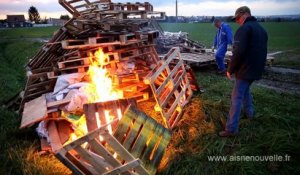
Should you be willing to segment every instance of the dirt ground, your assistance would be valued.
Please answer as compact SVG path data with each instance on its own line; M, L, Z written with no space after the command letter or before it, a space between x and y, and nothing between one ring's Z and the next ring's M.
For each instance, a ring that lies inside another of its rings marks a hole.
M279 67L268 67L266 69L262 79L256 82L255 84L269 89L272 89L278 92L283 92L291 94L296 94L300 95L300 70L298 69L294 69Z

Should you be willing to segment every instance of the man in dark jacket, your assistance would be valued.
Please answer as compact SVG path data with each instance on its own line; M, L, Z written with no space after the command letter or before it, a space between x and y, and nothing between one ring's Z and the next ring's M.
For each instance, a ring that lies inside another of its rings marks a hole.
M238 132L238 127L242 106L244 107L244 111L246 115L250 119L254 117L254 108L250 91L250 87L253 81L261 78L264 67L266 62L267 52L267 45L268 37L266 32L257 21L255 17L251 16L251 10L246 6L242 6L236 10L234 18L235 20L240 26L236 32L234 38L233 51L233 55L226 74L229 79L232 80L232 74L234 74L236 78L231 97L231 105L227 121L225 130L219 133L220 136L225 137L236 135Z

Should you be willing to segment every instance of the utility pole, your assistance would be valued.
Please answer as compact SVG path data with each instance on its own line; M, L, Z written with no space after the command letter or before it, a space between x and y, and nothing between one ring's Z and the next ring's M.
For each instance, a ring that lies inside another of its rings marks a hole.
M178 4L177 0L176 1L176 24L178 21Z

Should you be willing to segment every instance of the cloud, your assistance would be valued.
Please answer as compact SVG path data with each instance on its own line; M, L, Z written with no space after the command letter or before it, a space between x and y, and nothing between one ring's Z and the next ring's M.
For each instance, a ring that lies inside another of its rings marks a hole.
M204 1L196 3L188 3L178 2L178 15L187 16L200 16L204 15L213 16L226 16L233 15L236 9L241 6L246 5L252 10L252 15L265 15L288 14L300 14L300 0L296 0L280 1L273 0L269 1L265 0L259 0L255 1ZM160 11L166 11L167 15L171 16L175 15L175 5L172 6L166 5L155 8L155 10Z
M42 19L43 18L48 17L56 18L63 14L68 14L68 13L58 2L58 0L45 0L41 1L35 0L27 0L23 1L19 0L10 0L12 1L6 0L1 0L0 5L0 19L6 19L6 15L19 14L24 14L26 19L27 17L28 19L28 9L32 6L36 7Z
M226 16L233 15L235 11L239 6L246 5L250 7L254 16L269 15L300 14L300 0L288 0L284 1L278 0L257 0L249 1L241 0L243 1L233 0L215 0L211 1L205 0L201 1L197 0L178 0L178 11L179 15L184 16ZM58 17L62 14L68 14L66 10L58 3L58 0L0 0L0 19L6 18L6 14L25 14L27 18L27 11L31 5L35 6L38 10L42 18L46 17ZM125 3L130 1L134 3L138 1L139 2L143 2L147 1L151 3L154 7L154 11L161 11L166 12L168 16L175 15L175 0L165 0L167 1L159 0L112 0L112 2L121 2Z
M41 0L43 1L39 0L1 0L0 3L1 4L32 4L30 3L35 4L49 4L58 3L58 0L57 1L55 0Z

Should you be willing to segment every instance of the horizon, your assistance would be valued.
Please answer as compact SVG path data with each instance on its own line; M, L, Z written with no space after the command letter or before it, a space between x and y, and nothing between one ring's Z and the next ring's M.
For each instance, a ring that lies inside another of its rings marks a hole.
M282 2L279 0L260 0L248 1L226 0L221 1L221 0L208 1L206 0L202 1L192 0L178 0L178 16L183 16L187 17L196 16L233 16L236 9L241 6L246 5L251 9L252 15L257 17L264 16L277 16L296 15L300 15L300 0L289 0ZM24 15L27 20L28 18L28 10L30 6L36 7L40 15L41 19L50 18L58 18L62 15L67 15L72 16L59 4L58 0L45 0L41 2L37 0L1 0L0 5L0 19L6 19L6 15ZM152 0L140 1L119 0L111 2L119 2L123 3L130 2L134 3L137 2L147 2L151 3L156 11L166 12L166 16L175 16L175 0L169 1Z

